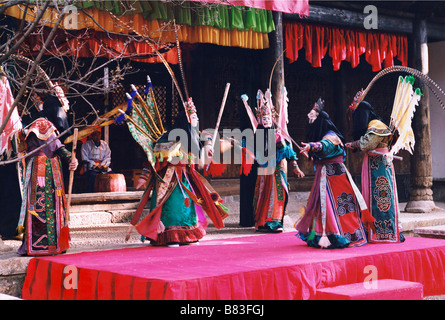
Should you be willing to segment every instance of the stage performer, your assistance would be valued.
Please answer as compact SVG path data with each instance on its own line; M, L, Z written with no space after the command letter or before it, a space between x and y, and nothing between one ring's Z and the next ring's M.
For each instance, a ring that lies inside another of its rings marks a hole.
M370 212L375 219L374 226L370 231L367 239L371 242L404 242L404 237L399 224L399 214L397 190L394 167L391 159L383 155L388 152L388 146L393 136L392 132L384 122L380 116L376 114L372 106L367 101L362 101L358 104L361 93L360 91L354 99L348 110L350 118L352 121L352 136L355 141L346 143L347 148L364 151L361 177L362 187L362 193Z
M37 118L28 129L23 129L23 136L27 154L42 146L44 147L26 158L26 168L24 180L23 198L18 229L24 231L23 242L17 253L24 255L50 255L64 253L69 247L69 230L65 215L66 200L63 181L61 159L69 164L69 170L76 170L78 163L76 158L72 159L71 154L56 137L57 130L51 122L43 118Z
M138 182L137 189L146 184L146 189L131 223L141 235L143 242L147 237L152 245L166 245L170 247L175 247L185 244L196 243L205 236L208 223L205 214L210 218L216 228L224 227L223 219L228 216L228 210L223 204L223 200L213 189L206 179L196 171L196 166L204 167L204 155L211 157L213 150L211 144L211 139L202 139L198 130L198 118L192 98L188 99L184 109L176 117L173 128L168 131L164 131L149 81L146 100L139 98L138 93L134 91L132 95L127 97L133 111L131 116L126 116L130 131L135 139L144 149L148 157L148 164ZM150 213L139 221L142 212L149 199L151 193ZM132 98L137 96L138 100Z
M95 180L97 174L106 173L113 173L110 167L111 161L111 151L107 143L103 140L101 140L101 133L100 129L95 131L91 134L89 139L82 145L81 152L82 161L84 162L85 169L85 173L88 179L88 192L94 192L94 188Z
M253 200L255 227L255 231L277 233L284 231L283 225L289 194L289 187L286 176L287 162L288 160L293 173L299 178L304 177L304 174L299 167L297 163L298 159L297 155L293 149L291 142L287 141L280 131L275 129L274 122L274 109L271 103L270 93L267 89L265 97L259 89L257 95L257 123L255 141L255 156L257 160L258 171ZM270 133L274 134L275 142L275 148L270 147L268 137ZM276 156L271 158L269 152L273 152L276 149ZM263 141L263 145L258 145L258 141ZM264 159L265 154L266 156L273 159ZM258 135L264 135L259 139Z
M314 181L303 217L296 224L296 228L301 239L311 247L333 249L364 245L368 242L362 220L371 219L363 199L350 174L344 164L345 158L344 137L331 120L328 113L324 111L324 102L320 97L308 115L308 128L307 137L308 143L302 143L303 151L308 153L314 164L316 172Z

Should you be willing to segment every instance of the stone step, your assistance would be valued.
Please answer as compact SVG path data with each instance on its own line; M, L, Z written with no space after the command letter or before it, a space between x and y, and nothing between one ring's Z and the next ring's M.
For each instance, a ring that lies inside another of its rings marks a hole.
M423 228L427 229L436 226L445 225L445 209L442 203L438 203L436 209L429 213L416 213L400 212L400 220L402 227L403 231L409 235L416 235L421 236L421 234L414 231L419 228ZM399 208L405 208L406 203L400 203Z
M98 200L99 203L94 202L94 197L90 196L83 198L77 198L75 204L70 207L70 228L83 228L83 227L107 225L114 223L126 223L130 221L137 209L138 203L131 199L125 203L125 197L121 198L120 202L116 203L110 200L106 201L102 195L99 195ZM306 204L307 197L309 196L309 192L291 192L289 197L287 215L291 218L286 220L288 224L293 224L299 215L299 210L301 206ZM229 210L229 217L226 222L228 221L233 224L239 223L240 207L239 201L240 201L239 195L228 195L222 197L224 204ZM146 215L149 211L149 203L148 203L141 217Z
M439 225L424 227L419 227L414 229L414 233L419 236L424 237L438 238L445 239L445 224L443 225Z
M72 229L77 228L81 228L95 226L107 226L113 224L128 223L134 215L136 209L131 210L120 210L100 211L82 212L78 212L70 213L70 218L69 227ZM149 209L145 209L140 217L144 217L149 211Z

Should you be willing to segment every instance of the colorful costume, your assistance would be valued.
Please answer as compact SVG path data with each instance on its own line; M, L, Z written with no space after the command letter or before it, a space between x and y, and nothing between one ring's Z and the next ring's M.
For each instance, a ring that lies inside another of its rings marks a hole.
M361 220L362 214L364 219L369 218L369 213L361 195L354 183L350 174L344 164L345 154L343 143L344 138L330 119L328 114L322 110L324 102L320 100L315 104L317 119L309 127L307 137L309 141L309 155L313 160L316 171L315 177L304 215L296 224L296 228L301 239L311 246L318 248L344 248L350 246L360 246L367 243L365 231Z
M142 106L142 100L132 104L134 109L141 108L133 113L128 125L133 136L146 151L149 161L149 167L144 169L148 185L141 200L131 223L142 236L142 240L148 237L153 245L160 245L185 244L199 241L206 233L207 221L204 213L206 213L217 229L224 227L223 219L227 216L227 209L222 203L222 199L213 189L204 177L195 170L195 161L198 157L202 148L197 130L191 124L191 119L196 117L196 110L191 99L188 101L186 110L179 113L175 121L175 129L179 131L171 130L159 135L163 130L159 121L154 121L156 114L154 98L151 91L147 90L147 98L146 105ZM139 221L143 210L149 199L152 190L150 213ZM175 133L185 134L186 139L177 141ZM150 113L152 121L147 114L146 119L140 119L144 109Z
M263 145L255 145L255 156L257 160L258 172L253 199L254 217L256 231L276 232L283 232L283 221L288 201L289 187L286 175L286 160L290 161L292 168L299 171L297 162L298 158L291 145L290 142L286 141L282 134L274 128L274 109L272 104L269 89L265 95L258 89L257 96L256 122L252 123L255 127L256 134L255 138L255 142L263 141ZM260 155L267 155L269 158L276 149L276 153L272 163L266 159L262 159ZM269 140L269 134L275 134L275 145L271 147ZM258 135L262 135L262 139L258 139Z
M277 134L276 155L275 168L271 174L258 174L256 182L254 196L255 229L258 231L267 231L278 232L283 231L283 221L288 201L289 189L286 174L286 160L293 162L299 160L291 145L283 139ZM264 168L261 164L259 168Z
M22 245L18 250L18 254L39 255L49 255L62 253L69 248L69 229L65 216L66 200L63 181L61 158L67 162L71 161L71 153L67 151L59 140L55 140L38 151L27 159L24 183L23 199L19 223L19 229L24 229L25 233ZM27 152L31 152L56 137L56 129L51 122L40 117L32 123L26 136Z
M363 161L361 177L362 183L362 193L366 202L370 212L375 219L374 226L370 231L368 238L370 242L399 242L405 240L399 226L399 214L397 188L393 163L389 158L383 155L389 152L388 145L393 136L392 131L384 124L379 116L375 114L371 105L363 100L353 112L353 137L356 141L352 143L352 146L365 152Z

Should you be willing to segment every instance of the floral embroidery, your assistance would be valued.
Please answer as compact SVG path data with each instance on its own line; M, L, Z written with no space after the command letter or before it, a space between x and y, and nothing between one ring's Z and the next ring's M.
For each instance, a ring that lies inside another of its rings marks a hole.
M391 207L392 192L390 186L389 182L387 178L383 176L381 176L376 179L375 183L376 185L374 190L373 191L373 196L377 203L377 206L380 211L387 212Z
M337 197L337 205L338 205L337 209L338 215L343 215L347 213L356 211L355 205L354 202L354 198L352 194L343 192L340 196Z

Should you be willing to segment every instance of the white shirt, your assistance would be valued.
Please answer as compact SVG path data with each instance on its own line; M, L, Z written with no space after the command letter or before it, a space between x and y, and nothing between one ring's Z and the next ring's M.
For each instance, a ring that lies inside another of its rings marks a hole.
M96 146L93 140L87 140L82 146L81 152L82 160L87 162L87 170L91 170L93 165L97 164L109 166L111 162L111 151L108 145L105 141L101 140L99 147ZM108 168L108 172L112 169Z

